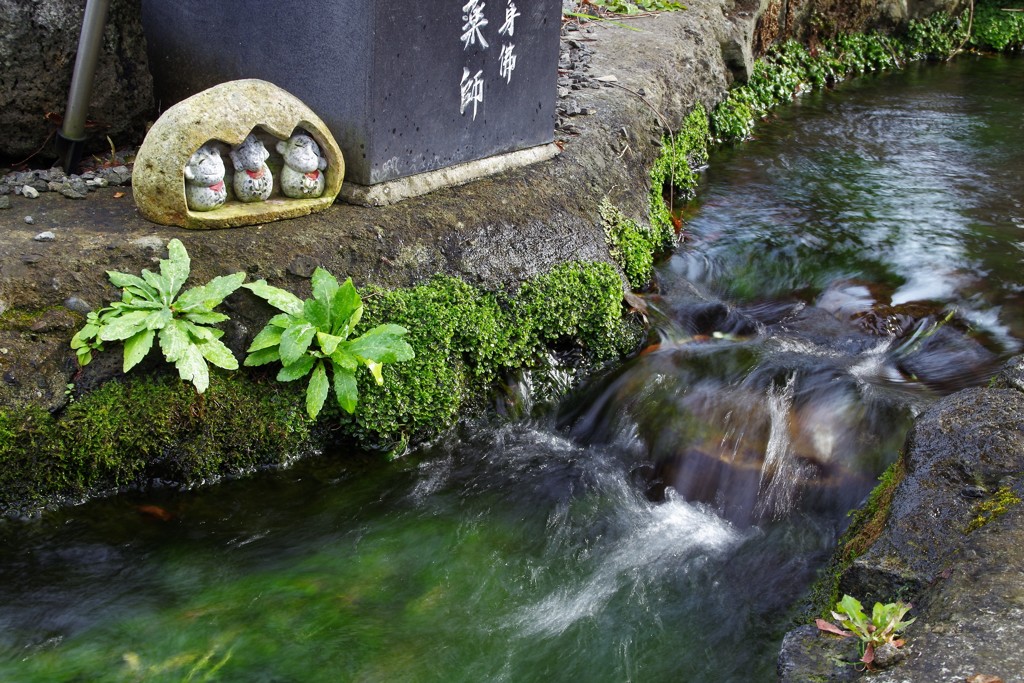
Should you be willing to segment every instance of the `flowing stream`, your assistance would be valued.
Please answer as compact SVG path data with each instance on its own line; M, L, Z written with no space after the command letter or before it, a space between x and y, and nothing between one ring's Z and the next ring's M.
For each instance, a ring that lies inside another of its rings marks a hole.
M1021 264L1024 254L1024 58L964 59L842 85L838 91L807 95L757 129L758 140L715 154L699 200L686 209L687 242L658 269L659 289L645 298L655 332L644 352L533 418L472 423L388 466L359 453L331 453L289 469L186 493L161 491L107 498L26 521L0 522L0 681L467 681L772 681L780 637L848 519L900 447L913 417L942 394L983 383L1024 338ZM518 383L523 404L530 408L529 375Z

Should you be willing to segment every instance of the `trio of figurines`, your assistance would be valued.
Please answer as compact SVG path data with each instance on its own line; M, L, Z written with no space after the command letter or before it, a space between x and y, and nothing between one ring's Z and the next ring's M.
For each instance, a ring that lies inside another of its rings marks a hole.
M280 177L280 191L289 198L316 198L322 195L325 185L324 171L328 161L322 156L318 145L309 134L299 133L277 143L276 150L284 159ZM199 148L191 157L184 170L187 207L193 211L209 211L221 207L228 198L225 164L216 143L208 142ZM234 169L232 187L235 199L242 202L264 202L271 196L274 180L266 161L271 155L258 137L251 132L243 142L232 149L229 155Z

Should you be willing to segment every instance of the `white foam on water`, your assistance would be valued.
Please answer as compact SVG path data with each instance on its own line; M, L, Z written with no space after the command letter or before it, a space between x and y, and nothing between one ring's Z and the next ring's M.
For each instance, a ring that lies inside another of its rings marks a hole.
M553 637L561 634L578 622L599 615L618 592L629 589L632 599L642 600L643 586L649 583L657 583L664 574L676 571L690 559L722 554L740 543L746 535L708 509L690 504L670 493L666 501L658 505L642 502L626 512L630 517L630 531L599 559L595 567L577 583L558 590L518 610L507 623L518 637L538 636Z

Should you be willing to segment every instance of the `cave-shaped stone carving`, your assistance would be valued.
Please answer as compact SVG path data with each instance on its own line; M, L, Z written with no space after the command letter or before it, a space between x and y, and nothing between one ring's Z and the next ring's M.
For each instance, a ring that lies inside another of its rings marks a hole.
M137 155L133 173L133 193L142 216L157 223L195 229L235 227L300 216L325 209L333 203L341 187L345 167L342 153L325 123L300 100L269 82L250 78L217 85L180 102L164 112L150 130ZM235 174L247 172L235 170L238 149L264 151L267 174L273 181L269 194L254 201L240 201ZM212 155L218 155L226 168L224 184L230 190L223 205L211 206L196 203L197 162L204 160L211 166L218 166ZM296 144L316 154L316 179L311 171L301 171L311 191L284 191L280 181L282 174L292 180L286 161Z

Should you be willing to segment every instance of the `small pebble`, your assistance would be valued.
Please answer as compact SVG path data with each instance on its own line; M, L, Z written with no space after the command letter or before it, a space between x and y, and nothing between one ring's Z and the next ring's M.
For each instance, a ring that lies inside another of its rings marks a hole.
M24 185L21 192L24 197L33 199L39 197L39 192L33 187L29 185Z
M43 242L50 242L55 240L55 234L51 231L45 231L38 234L34 237L34 241Z
M24 221L25 223L31 225L35 223L34 218L30 215L28 215L24 217Z
M87 313L92 310L92 306L77 296L68 297L64 302L64 306L69 310L82 313Z

